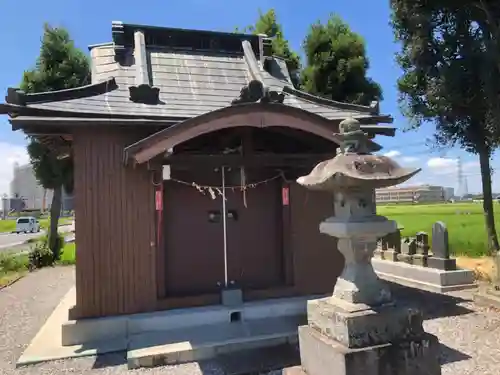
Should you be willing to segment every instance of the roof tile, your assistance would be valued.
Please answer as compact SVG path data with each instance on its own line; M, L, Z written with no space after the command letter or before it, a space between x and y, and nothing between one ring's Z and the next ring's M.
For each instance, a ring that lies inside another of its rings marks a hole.
M176 50L166 47L147 47L147 57L150 73L151 85L160 89L158 104L149 104L137 103L130 100L129 87L135 85L136 70L132 48L126 47L123 58L116 62L114 44L104 44L91 48L92 64L92 83L106 82L113 76L118 87L108 92L88 97L49 102L28 104L31 107L48 110L116 115L156 116L187 118L199 115L231 105L231 101L239 96L241 88L251 80L249 56L235 53L230 55L213 52L207 52ZM352 116L360 118L364 117L368 118L376 114L360 107L360 110L315 102L286 91L284 104L303 109L330 119L342 119ZM250 58L254 69L258 65L263 83L271 90L282 92L285 87L292 86L285 62L281 59L267 57L266 67L272 74L264 71L252 51Z

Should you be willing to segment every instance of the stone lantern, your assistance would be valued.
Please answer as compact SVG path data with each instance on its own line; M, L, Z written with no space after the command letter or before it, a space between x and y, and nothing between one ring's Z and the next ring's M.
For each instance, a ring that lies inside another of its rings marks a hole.
M389 158L370 154L367 145L369 140L356 119L346 119L340 125L340 152L335 158L319 163L309 175L298 178L297 182L309 189L331 192L334 197L334 215L321 223L319 229L322 233L338 238L338 249L345 257L345 267L335 286L331 297L308 302L308 325L299 327L299 336L302 370L310 375L363 374L378 375L441 374L438 358L437 338L423 331L421 312L398 306L392 298L387 284L379 279L370 262L378 239L397 230L396 222L376 214L375 189L397 185L413 177L420 169L405 169Z

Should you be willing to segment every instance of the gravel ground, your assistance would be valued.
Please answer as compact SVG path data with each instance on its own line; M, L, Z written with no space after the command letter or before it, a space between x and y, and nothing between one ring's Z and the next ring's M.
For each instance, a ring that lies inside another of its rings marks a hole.
M114 375L121 374L222 375L223 372L217 363L190 364L129 371L126 367L124 353L60 361L15 369L15 363L18 358L63 296L74 283L74 272L72 267L60 267L41 270L29 275L11 286L0 291L0 375L18 375L101 374ZM471 294L466 292L456 293L448 297L437 296L427 293L410 291L403 288L395 288L395 293L403 303L420 307L424 310L426 319L425 326L427 331L438 336L442 344L441 350L442 370L443 375L451 374L456 375L500 375L500 312L492 309L476 307L470 301Z

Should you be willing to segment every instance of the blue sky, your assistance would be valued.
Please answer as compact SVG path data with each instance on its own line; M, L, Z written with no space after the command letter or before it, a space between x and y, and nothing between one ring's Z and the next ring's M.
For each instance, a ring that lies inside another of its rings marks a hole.
M126 0L57 0L35 1L2 0L0 7L0 35L4 35L2 49L5 53L0 61L0 91L6 92L8 86L17 86L24 70L30 68L34 63L38 54L42 29L44 21L56 26L62 26L68 29L77 46L87 51L87 45L111 41L111 21L115 20L132 23L186 28L233 31L236 26L242 27L255 22L259 9L275 8L285 33L293 48L299 51L303 38L312 22L327 19L330 13L337 13L357 32L365 38L371 65L369 75L382 85L384 97L381 107L383 113L392 115L395 119L394 125L400 129L405 129L407 122L398 109L396 81L401 72L394 61L394 55L398 50L389 25L389 0L326 1L322 0L273 0L234 1L224 0L152 0L141 2ZM443 185L457 188L457 157L461 157L470 193L480 191L479 170L476 157L454 149L441 153L431 153L423 143L433 133L433 125L429 125L417 132L404 133L399 130L395 138L382 137L377 140L384 146L383 152L398 159L403 165L423 167L423 172L412 179L411 184L429 183ZM14 161L27 162L23 134L12 132L6 116L0 118L0 160L5 160L0 165L0 194L7 192ZM500 178L494 177L494 190L500 190ZM493 166L500 165L500 158L494 157Z

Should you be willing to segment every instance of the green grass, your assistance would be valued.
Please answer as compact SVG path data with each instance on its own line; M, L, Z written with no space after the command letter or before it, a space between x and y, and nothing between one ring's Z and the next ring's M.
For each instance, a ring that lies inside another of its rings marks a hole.
M416 205L398 205L378 206L377 210L378 214L386 216L405 228L401 231L403 236L413 236L419 231L427 232L431 237L432 225L437 221L441 221L446 224L449 232L450 248L451 252L456 256L463 255L474 257L478 257L487 255L487 239L482 208L482 204L472 203L452 203L448 204ZM500 225L500 206L495 204L495 221L498 228Z
M9 233L14 231L16 226L16 220L14 219L11 219L7 220L0 220L0 233ZM59 219L59 225L71 224L71 223L73 219L71 218L65 217ZM49 225L49 219L47 218L45 219L40 219L40 225L42 229L47 229Z
M2 252L0 255L0 287L10 284L13 281L23 276L28 272L29 258L28 254L21 254L21 255L10 252ZM59 265L75 265L75 243L68 243L64 245L62 257L57 263Z
M4 252L0 254L0 287L9 284L13 281L23 276L28 272L28 263L29 265L28 255L24 254L20 255L10 253Z
M76 246L74 242L72 243L66 243L63 249L63 252L60 260L59 263L63 265L74 265L75 263L75 256Z

